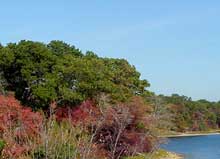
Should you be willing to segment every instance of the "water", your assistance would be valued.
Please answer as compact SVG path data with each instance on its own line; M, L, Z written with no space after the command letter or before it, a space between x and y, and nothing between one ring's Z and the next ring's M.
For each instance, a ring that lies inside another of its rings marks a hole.
M220 135L210 135L206 136L188 137L175 138L172 138L168 139L168 143L161 146L162 148L172 152L175 152L184 155L186 159L220 159Z

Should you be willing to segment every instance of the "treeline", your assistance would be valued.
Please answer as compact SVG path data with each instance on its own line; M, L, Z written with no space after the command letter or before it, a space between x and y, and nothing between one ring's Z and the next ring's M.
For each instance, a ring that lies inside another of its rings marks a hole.
M212 129L218 129L220 125L220 102L210 102L206 100L202 100L194 101L189 97L183 96L181 96L177 94L172 94L174 95L168 96L160 95L159 98L161 98L163 102L163 104L167 107L172 116L171 120L174 126L170 127L170 130L182 132L187 131L206 131Z

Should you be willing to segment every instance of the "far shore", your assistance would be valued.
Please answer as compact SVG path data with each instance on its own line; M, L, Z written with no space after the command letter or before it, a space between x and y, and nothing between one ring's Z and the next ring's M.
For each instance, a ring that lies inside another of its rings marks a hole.
M165 138L170 138L185 137L193 137L200 136L215 135L220 135L220 131L218 130L210 132L193 132L179 133L174 134L162 135L158 137Z

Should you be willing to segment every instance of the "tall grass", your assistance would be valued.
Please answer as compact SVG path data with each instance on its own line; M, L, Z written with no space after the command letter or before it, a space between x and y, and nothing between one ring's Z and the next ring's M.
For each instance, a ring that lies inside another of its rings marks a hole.
M97 159L102 155L97 151L99 151L96 145L92 143L92 135L88 133L86 129L81 125L73 125L70 120L63 121L58 123L56 120L52 119L46 119L43 125L38 137L34 140L30 141L32 146L32 150L27 153L23 156L26 159L30 158L33 159Z

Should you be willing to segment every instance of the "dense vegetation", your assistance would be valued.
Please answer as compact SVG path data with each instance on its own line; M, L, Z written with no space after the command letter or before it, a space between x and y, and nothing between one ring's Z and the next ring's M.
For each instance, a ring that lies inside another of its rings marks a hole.
M202 100L194 101L193 102L191 98L185 96L181 96L177 94L173 94L173 95L169 97L161 95L160 96L165 104L173 115L172 121L173 125L173 127L171 127L171 130L183 132L181 131L205 131L211 129L217 129L220 125L220 102L210 102L206 100Z
M52 41L47 45L38 42L26 41L22 41L17 44L13 43L9 44L5 47L1 47L0 51L1 87L5 87L7 90L14 91L17 98L23 102L24 104L33 106L33 108L47 108L52 101L55 101L61 105L67 104L77 104L89 98L94 98L103 93L110 94L113 100L120 101L124 101L133 95L143 95L148 92L144 89L150 85L146 80L140 80L140 74L136 71L135 67L130 65L126 60L122 59L101 58L92 52L86 52L86 55L82 54L80 50L61 41Z
M201 131L218 128L220 124L220 102L209 102L205 100L193 101L188 97L176 95L169 96L157 95L147 90L150 85L147 80L140 79L140 73L124 59L105 58L101 57L90 51L83 53L78 49L61 41L52 41L48 44L30 41L21 41L18 43L11 43L5 46L0 45L0 153L3 158L32 158L41 159L46 158L50 159L59 158L77 158L90 159L107 158L116 159L126 156L133 156L139 153L150 152L156 149L159 142L157 135L160 135L161 131L176 131L180 132L189 131Z

